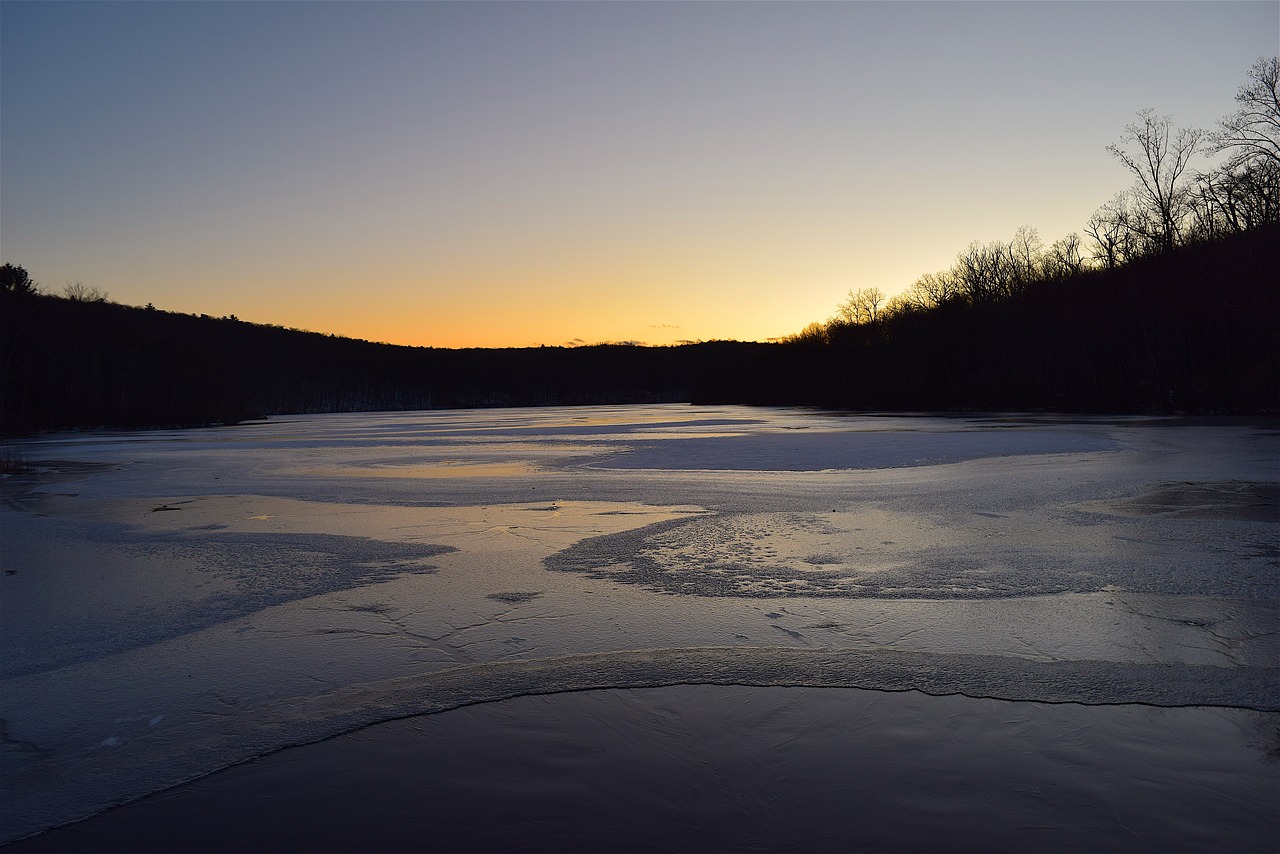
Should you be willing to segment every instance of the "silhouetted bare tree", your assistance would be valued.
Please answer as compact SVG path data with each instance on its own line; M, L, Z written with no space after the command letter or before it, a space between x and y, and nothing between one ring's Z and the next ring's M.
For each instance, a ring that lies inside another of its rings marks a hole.
M1192 227L1195 238L1212 239L1226 233L1234 233L1254 228L1264 223L1280 221L1280 166L1264 158L1259 158L1237 169L1224 169L1197 176L1196 183L1189 202L1192 213Z
M1049 248L1045 263L1045 272L1055 276L1067 276L1076 275L1082 272L1085 263L1082 251L1082 244L1080 236L1073 232L1057 241Z
M828 325L820 322L814 322L809 324L800 332L785 336L780 339L782 343L799 344L825 344L829 343Z
M1139 111L1139 121L1126 126L1120 145L1112 144L1106 149L1138 178L1134 188L1134 197L1149 213L1156 230L1150 236L1165 250L1172 248L1179 239L1183 221L1189 211L1188 166L1205 136L1205 131L1193 128L1182 128L1175 131L1170 116L1156 116L1152 108Z
M878 318L886 299L885 294L877 287L858 289L858 291L850 290L847 299L837 306L837 314L835 320L849 324L857 324L874 323Z
M1019 229L1013 240L1007 243L998 240L983 244L975 241L959 254L951 272L961 294L971 303L978 304L1002 300L1022 291L1028 284L1039 276L1041 244L1036 229L1024 226Z
M64 287L64 296L72 301L85 302L107 302L108 294L97 287L87 286L80 282L68 282Z
M1085 232L1095 243L1092 259L1108 269L1112 269L1138 257L1147 250L1149 242L1149 234L1153 229L1145 212L1137 208L1133 202L1133 194L1127 191L1118 194L1096 211L1086 223Z
M1248 72L1248 82L1239 88L1235 99L1240 106L1235 112L1220 120L1218 129L1207 136L1207 153L1226 155L1223 165L1215 171L1198 176L1191 202L1197 236L1207 238L1254 228L1263 223L1280 221L1280 66L1280 58L1259 59Z
M1040 278L1043 264L1043 244L1036 228L1024 225L1019 227L1006 249L1009 265L1009 279L1008 292L1022 291L1031 282Z
M1220 120L1218 130L1209 135L1209 149L1215 153L1230 153L1225 168L1234 170L1261 157L1280 167L1280 57L1258 59L1248 72L1248 82L1240 87L1235 97L1239 106L1235 112Z
M958 299L962 296L960 284L952 269L935 273L923 274L908 290L908 301L921 307L930 308Z

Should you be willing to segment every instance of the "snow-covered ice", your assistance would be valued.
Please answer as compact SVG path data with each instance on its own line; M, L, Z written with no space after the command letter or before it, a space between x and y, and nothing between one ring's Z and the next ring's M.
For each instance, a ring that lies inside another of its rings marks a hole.
M50 435L10 446L32 471L5 477L0 524L0 658L4 809L2 843L270 752L386 720L492 700L573 690L696 684L847 687L1036 702L1240 709L1265 713L1258 779L1279 791L1280 643L1277 422L1140 418L866 416L737 407L647 406L303 416L204 430Z

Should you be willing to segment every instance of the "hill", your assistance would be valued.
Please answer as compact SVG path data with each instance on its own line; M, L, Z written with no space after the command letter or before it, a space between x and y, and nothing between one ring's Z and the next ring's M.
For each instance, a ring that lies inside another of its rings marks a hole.
M7 435L46 429L214 424L289 413L505 406L692 402L803 405L869 410L1047 410L1089 412L1162 412L1255 413L1280 411L1280 226L1271 225L1212 241L1190 244L1110 270L1094 270L1035 282L1014 296L993 302L957 300L867 323L837 327L821 342L798 340L787 343L710 342L669 347L601 346L463 350L394 346L239 321L37 294L0 293L0 427Z

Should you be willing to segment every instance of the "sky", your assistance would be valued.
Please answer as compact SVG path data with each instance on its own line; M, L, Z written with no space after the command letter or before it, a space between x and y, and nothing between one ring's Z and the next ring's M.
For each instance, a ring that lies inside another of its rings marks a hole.
M632 341L658 345L687 340L769 340L828 318L849 290L875 286L891 295L949 264L970 241L1008 240L1022 224L1035 227L1046 244L1083 227L1090 214L1132 181L1105 149L1143 107L1171 115L1178 126L1210 127L1231 109L1253 61L1280 52L1280 2L825 2L361 2L4 2L0 2L0 253L53 293L76 281L118 301L409 345L498 347Z

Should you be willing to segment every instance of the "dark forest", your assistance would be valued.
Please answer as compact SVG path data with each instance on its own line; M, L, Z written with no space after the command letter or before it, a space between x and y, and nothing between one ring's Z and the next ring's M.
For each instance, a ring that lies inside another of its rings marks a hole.
M1089 412L1273 413L1280 410L1280 226L1274 224L1192 243L1111 269L1094 269L1032 282L1012 296L985 301L956 298L928 308L885 313L864 322L827 324L822 335L800 335L781 343L708 342L670 347L609 346L458 350L393 346L219 318L193 316L108 302L5 291L0 306L3 371L3 430L10 435L49 429L217 424L290 413L480 407L675 402L799 405L865 410L1035 410Z

